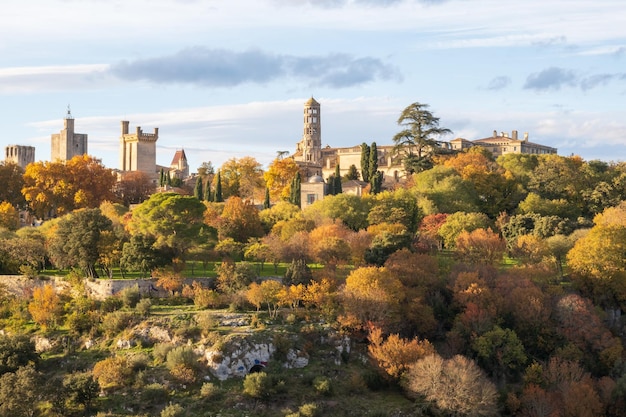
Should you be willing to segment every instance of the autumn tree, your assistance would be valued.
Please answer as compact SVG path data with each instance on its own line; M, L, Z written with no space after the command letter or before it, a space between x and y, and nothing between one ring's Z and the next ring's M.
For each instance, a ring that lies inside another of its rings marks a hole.
M293 158L275 158L270 164L267 171L265 171L263 175L266 185L269 190L271 200L275 201L284 200L288 200L291 192L291 180L300 169Z
M60 298L52 285L47 284L42 287L38 287L33 290L33 296L32 301L28 304L28 309L34 321L44 328L54 327L62 312L62 307L60 303Z
M250 237L262 237L263 231L258 210L254 204L248 200L243 200L238 197L230 197L226 202L218 223L217 227L220 239L231 237L237 242L246 243Z
M406 380L405 387L410 394L424 398L437 409L449 415L466 416L498 416L497 391L494 385L474 362L463 356L457 355L449 359L443 359L438 354L433 354L417 361L408 371Z
M125 206L129 206L131 204L139 204L148 199L156 190L156 186L151 178L145 173L141 171L131 171L127 172L124 172L115 189L116 196Z
M24 185L24 170L18 165L14 163L5 161L0 161L0 183L4 184L0 192L0 201L4 201L10 203L14 208L22 207L25 205L26 201L22 193L22 189Z
M415 196L406 189L399 189L394 191L388 191L382 192L371 198L371 207L367 217L369 225L384 223L392 224L397 223L404 225L409 232L414 233L417 229L421 216Z
M410 190L417 194L421 207L431 206L429 211L424 210L426 214L466 212L479 212L479 199L475 188L471 182L462 178L454 168L438 165L430 169L419 173L413 176L413 185Z
M51 217L68 213L77 208L94 208L99 206L103 201L116 199L113 191L116 181L116 177L112 170L104 167L101 161L85 154L80 156L76 156L69 161L39 162L28 165L24 175L24 185L22 192L34 214L40 218Z
M17 211L13 205L7 201L0 201L0 227L10 230L17 230L20 224L19 215Z
M434 354L435 350L429 341L425 340L420 340L416 338L411 340L403 339L397 334L391 334L385 340L381 329L373 326L369 330L369 340L368 351L375 364L390 378L397 381L409 368L413 364L426 356Z
M482 213L471 213L457 212L447 216L445 223L439 228L439 234L442 238L446 247L449 248L454 248L458 236L463 232L471 232L479 228L487 229L491 223L488 217Z
M344 321L354 323L355 330L365 329L366 324L370 322L382 328L392 325L397 323L400 303L403 299L402 284L384 268L372 267L363 267L352 271L346 279L346 283L342 295L345 313Z
M76 211L61 218L52 239L48 243L48 249L53 263L61 268L78 267L82 269L86 276L93 278L97 278L96 264L100 258L100 242L106 232L112 230L112 222L100 212L99 208Z
M340 220L349 228L353 230L358 230L367 228L368 224L367 218L371 205L371 199L365 198L350 194L343 193L335 196L328 196L321 200L316 201L313 205L306 207L303 214L308 218L328 218L334 220Z
M459 234L455 241L456 255L458 259L471 264L485 264L492 265L501 261L506 247L505 242L495 233L490 229L479 228L470 232L464 231Z
M222 164L219 171L221 183L221 191L223 194L223 198L234 196L249 200L254 200L256 195L263 187L263 173L261 168L261 164L252 157L247 156L239 159L232 158Z

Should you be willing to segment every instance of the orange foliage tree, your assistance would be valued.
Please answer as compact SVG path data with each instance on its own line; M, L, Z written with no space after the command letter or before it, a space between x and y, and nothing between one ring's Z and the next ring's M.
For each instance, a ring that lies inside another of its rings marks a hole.
M44 328L47 328L55 325L62 312L60 301L60 298L52 285L47 284L42 287L38 287L33 290L33 300L28 304L28 309L34 321Z
M472 264L483 264L492 265L501 260L506 248L505 241L490 229L484 229L480 228L470 232L464 231L457 237L455 242L456 250L456 256L463 261Z

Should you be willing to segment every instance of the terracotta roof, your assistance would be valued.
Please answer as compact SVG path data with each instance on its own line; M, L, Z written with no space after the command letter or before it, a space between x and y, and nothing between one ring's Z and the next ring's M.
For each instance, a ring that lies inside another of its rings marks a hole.
M187 160L184 150L177 150L171 163L171 166L178 165L181 160Z

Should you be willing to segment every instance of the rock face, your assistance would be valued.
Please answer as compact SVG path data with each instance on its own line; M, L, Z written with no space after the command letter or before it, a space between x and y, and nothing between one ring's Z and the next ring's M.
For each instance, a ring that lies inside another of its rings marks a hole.
M255 341L244 336L240 336L230 340L219 350L208 350L204 351L204 356L213 375L221 381L234 377L243 377L249 373L259 371L265 368L268 363L273 360L273 356L276 352L276 348L272 342ZM285 356L282 366L288 368L301 368L307 366L309 361L307 353L295 349L290 349Z

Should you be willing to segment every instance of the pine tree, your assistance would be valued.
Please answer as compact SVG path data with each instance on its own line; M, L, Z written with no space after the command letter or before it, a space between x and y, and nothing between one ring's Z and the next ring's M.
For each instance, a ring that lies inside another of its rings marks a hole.
M370 149L368 169L368 178L370 182L372 181L372 177L377 173L378 169L378 158L377 147L376 142L372 142Z
M268 187L266 187L265 193L265 197L263 207L265 209L269 209L271 205L270 202L270 191Z
M361 175L364 182L369 182L369 175L370 171L369 170L370 148L365 142L361 146Z
M197 199L202 201L204 197L203 190L202 182L202 178L198 176L196 179L196 182L194 190L194 195Z
M223 202L222 190L221 177L220 171L218 171L216 175L216 188L214 196L214 202Z
M210 181L207 181L206 186L204 192L204 200L208 202L212 201L211 188Z

